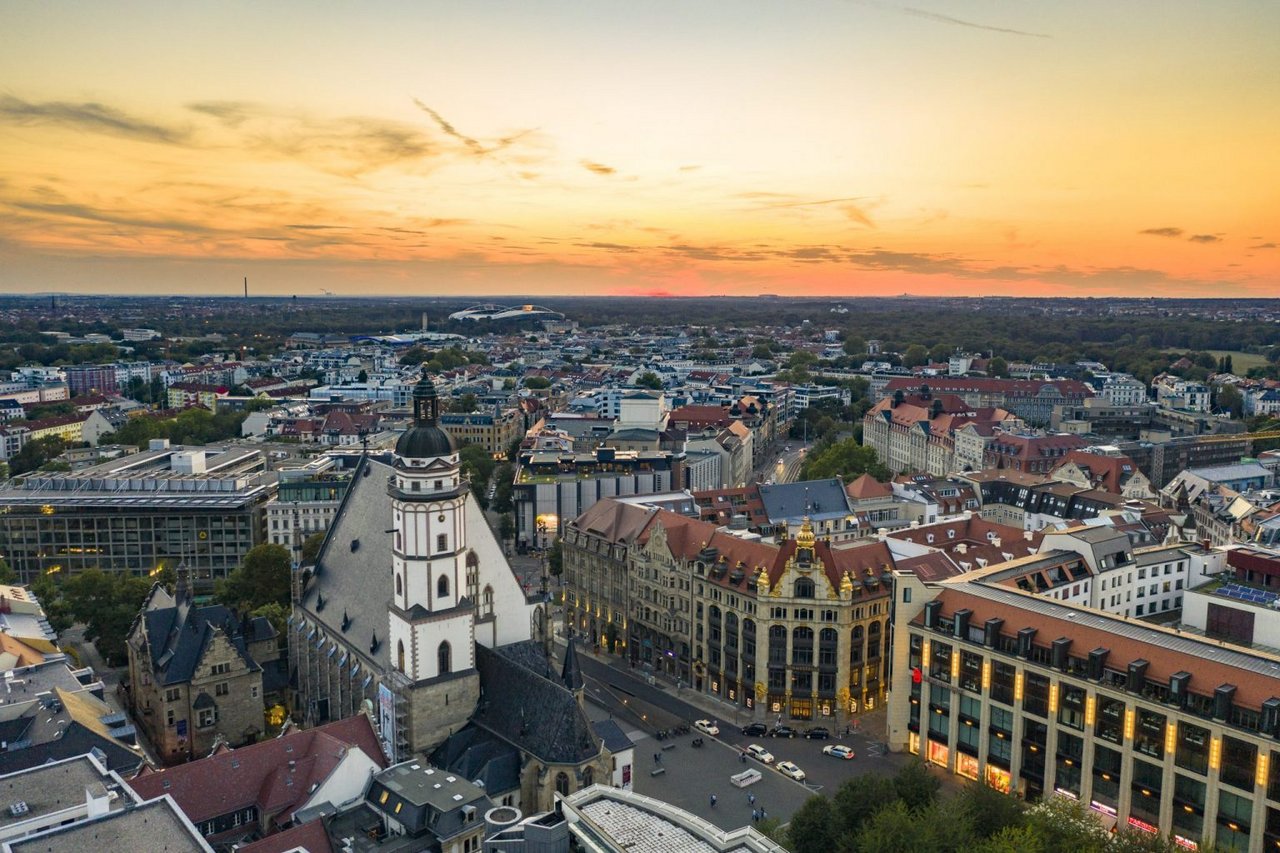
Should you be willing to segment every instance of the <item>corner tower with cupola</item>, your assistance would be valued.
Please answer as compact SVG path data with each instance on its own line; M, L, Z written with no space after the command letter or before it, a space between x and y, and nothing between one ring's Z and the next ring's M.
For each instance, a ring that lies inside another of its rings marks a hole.
M451 437L438 426L439 402L435 387L425 372L413 391L414 424L397 441L388 489L393 508L392 551L393 587L389 619L390 664L413 686L410 712L411 741L420 744L438 743L466 723L479 699L479 678L474 661L475 603L467 595L468 548L465 513L468 485L461 472L458 452Z

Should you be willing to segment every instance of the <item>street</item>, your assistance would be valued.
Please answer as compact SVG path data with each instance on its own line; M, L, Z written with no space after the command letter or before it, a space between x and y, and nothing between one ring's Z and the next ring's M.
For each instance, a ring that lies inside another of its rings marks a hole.
M746 713L685 688L678 691L658 679L651 685L645 675L632 673L622 660L607 660L580 648L579 662L587 684L586 695L596 717L612 717L636 742L636 791L666 800L726 828L744 825L752 816L746 793L753 792L769 813L785 823L807 798L818 791L829 797L845 780L869 773L888 775L896 773L910 757L886 752L881 736L869 730L883 717L874 714L867 722L868 731L836 736L827 741L743 736L739 725L748 720ZM740 752L754 742L772 753L777 761L794 761L806 774L805 784L796 783L771 767L749 759L743 765ZM661 741L654 738L654 731L705 718L716 720L721 732L714 738L694 732ZM730 784L727 777L750 766L760 770L765 778L742 792ZM823 746L840 743L853 747L856 757L848 761L822 754ZM668 772L653 778L654 753L659 753ZM690 745L695 736L702 736L705 746L695 751ZM719 800L713 810L708 797L715 792Z

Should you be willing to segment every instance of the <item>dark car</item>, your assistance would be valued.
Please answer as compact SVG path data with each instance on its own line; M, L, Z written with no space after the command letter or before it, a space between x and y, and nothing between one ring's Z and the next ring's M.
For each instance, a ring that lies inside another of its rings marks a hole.
M792 738L796 737L798 731L788 726L776 726L769 732L769 736L777 738L779 737Z
M742 728L742 734L749 736L762 736L766 734L768 730L765 724L757 722L758 723L752 723Z
M830 730L824 727L812 727L805 732L805 737L809 739L816 739L825 740L830 738Z

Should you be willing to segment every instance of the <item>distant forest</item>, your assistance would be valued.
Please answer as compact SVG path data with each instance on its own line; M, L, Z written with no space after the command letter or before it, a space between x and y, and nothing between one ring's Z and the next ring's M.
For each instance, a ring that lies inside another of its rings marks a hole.
M564 314L585 329L614 325L649 333L696 327L718 342L761 333L765 327L810 325L815 338L830 329L852 340L880 339L886 350L902 352L911 344L997 354L1009 361L1069 361L1090 357L1115 367L1146 359L1156 368L1161 351L1201 352L1220 349L1269 356L1280 344L1280 300L1167 300L936 298L801 299L768 297L669 298L539 297L536 302ZM277 351L290 334L300 331L340 334L404 332L419 329L425 311L433 331L473 334L492 327L447 320L448 314L476 300L428 298L348 299L333 298L277 299L122 298L62 296L52 311L46 298L0 297L0 309L16 319L0 333L0 367L28 362L75 363L91 353L52 343L41 331L98 332L118 337L121 327L155 327L167 337L199 337L217 332L225 340L185 346L155 342L135 346L140 357L192 357L215 348L225 352L242 347L256 353ZM506 305L529 300L493 299Z

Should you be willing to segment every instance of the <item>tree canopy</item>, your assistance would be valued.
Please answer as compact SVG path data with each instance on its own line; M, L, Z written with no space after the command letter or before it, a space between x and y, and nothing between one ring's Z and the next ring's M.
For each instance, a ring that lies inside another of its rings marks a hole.
M823 448L816 448L806 459L801 469L800 478L806 480L838 477L847 483L864 474L869 474L883 483L891 478L889 470L880 462L874 448L860 445L855 438L846 438Z
M274 602L286 608L290 605L291 558L287 549L280 545L265 543L248 550L241 565L216 585L216 596L221 603L239 610L252 612Z

